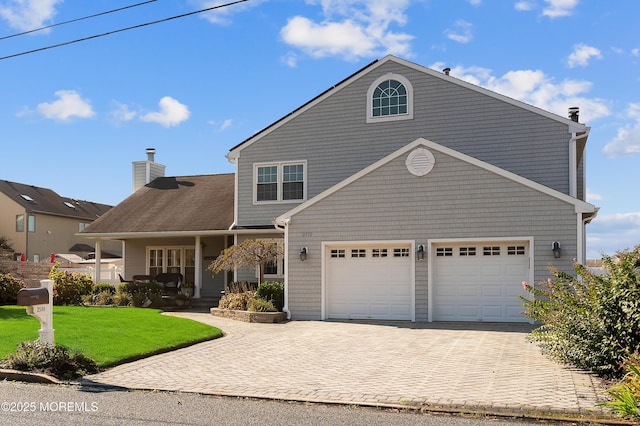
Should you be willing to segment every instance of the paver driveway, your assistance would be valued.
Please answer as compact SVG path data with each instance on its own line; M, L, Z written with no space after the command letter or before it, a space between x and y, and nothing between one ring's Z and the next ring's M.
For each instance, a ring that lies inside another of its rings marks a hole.
M305 401L356 404L426 405L460 409L527 412L534 411L581 413L602 412L595 404L602 399L602 384L592 375L562 367L542 356L538 347L526 341L529 325L436 323L369 323L297 321L281 324L250 324L212 316L205 313L176 313L172 315L187 317L219 327L225 332L226 337L127 364L84 378L85 383L97 383L137 389L152 389Z

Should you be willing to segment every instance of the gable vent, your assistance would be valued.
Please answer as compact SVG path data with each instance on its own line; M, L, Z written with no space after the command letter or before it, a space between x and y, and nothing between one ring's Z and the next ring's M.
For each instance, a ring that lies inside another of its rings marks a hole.
M409 154L405 163L410 173L416 176L424 176L430 172L433 168L435 164L435 158L431 152L424 148L417 148Z

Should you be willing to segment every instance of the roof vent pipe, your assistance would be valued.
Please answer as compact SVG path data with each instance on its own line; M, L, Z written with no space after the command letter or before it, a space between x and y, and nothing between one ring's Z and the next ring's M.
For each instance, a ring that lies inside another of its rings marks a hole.
M155 148L147 148L146 150L147 158L149 162L154 162L154 156L156 151Z
M569 107L568 110L568 116L572 121L577 122L578 122L579 118L579 107Z
M445 68L441 71L443 71L445 75L449 75L449 74L451 70L448 66L447 68Z

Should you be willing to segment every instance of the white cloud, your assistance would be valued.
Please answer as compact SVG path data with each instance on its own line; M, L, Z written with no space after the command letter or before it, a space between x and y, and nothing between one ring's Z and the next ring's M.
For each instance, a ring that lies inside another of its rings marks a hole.
M27 31L39 28L45 25L46 22L52 19L56 12L55 7L58 3L62 3L63 0L10 0L0 4L0 17L8 22L11 27L20 31Z
M202 18L207 20L212 23L216 24L227 25L231 24L231 16L238 13L244 12L259 5L268 0L253 0L224 7L220 7L214 10L200 14ZM196 0L191 3L195 3L199 9L205 9L218 6L222 6L230 2L229 0Z
M631 50L632 55L635 56L640 56L640 50L639 48L635 48Z
M602 254L612 255L619 251L632 248L640 243L640 212L630 212L627 213L599 214L587 227L587 252L588 258L600 258Z
M220 127L220 131L223 131L231 127L233 119L226 119Z
M461 43L466 43L470 42L473 38L472 29L473 25L467 21L461 20L457 20L454 25L454 29L446 29L445 33L449 39Z
M165 96L159 101L160 111L148 113L140 117L141 121L158 123L164 127L170 127L175 126L188 119L190 115L190 112L187 106L183 104L171 97Z
M530 11L534 9L535 8L535 4L533 2L524 0L523 1L519 1L515 3L514 8L518 11Z
M565 80L561 82L557 82L539 70L520 70L510 71L499 77L494 76L492 70L479 67L452 67L450 74L457 78L538 107L566 118L568 107L575 106L580 107L580 122L587 122L610 115L609 108L604 100L597 98L589 98L585 96L591 88L591 83L587 81L573 80ZM439 70L445 67L444 63L435 63L431 68Z
M408 19L405 13L410 4L410 0L309 0L308 4L321 5L325 19L319 23L303 16L291 17L280 33L283 40L288 44L298 48L315 58L331 56L341 56L349 60L353 60L364 57L392 54L411 57L410 41L415 37L408 34L395 32L389 28L393 25L404 25Z
M289 52L281 58L281 61L289 67L294 69L297 65L298 57L295 53L291 52Z
M138 114L137 112L130 109L128 105L117 102L114 101L115 107L109 114L112 120L117 124L130 121L134 119Z
M573 68L577 66L587 66L591 58L602 59L602 55L599 49L581 43L574 45L574 51L569 55L567 63L568 63L569 67Z
M543 9L543 15L553 19L559 17L569 16L573 14L573 10L578 6L579 0L544 0L549 5Z
M615 138L606 144L603 150L604 155L608 157L616 157L620 156L640 154L640 103L630 103L627 114L630 119L633 120L632 124L628 124L628 125L619 129Z
M586 193L586 198L587 202L591 203L601 201L603 200L603 196L599 194L592 192L588 187Z
M93 110L89 101L82 99L80 95L74 90L61 90L54 93L59 99L49 103L41 103L37 105L37 112L46 118L63 121L67 121L74 117L85 118L89 118L95 115Z
M471 5L473 6L477 6L481 5L482 1L483 0L468 0Z

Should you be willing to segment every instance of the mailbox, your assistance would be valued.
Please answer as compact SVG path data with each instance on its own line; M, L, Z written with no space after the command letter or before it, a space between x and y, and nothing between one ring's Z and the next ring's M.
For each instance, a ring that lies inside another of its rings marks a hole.
M47 288L24 288L20 289L17 295L17 305L24 306L29 306L45 304L49 304L49 292Z

